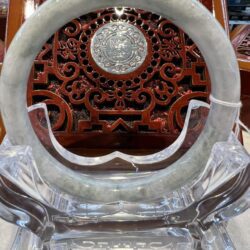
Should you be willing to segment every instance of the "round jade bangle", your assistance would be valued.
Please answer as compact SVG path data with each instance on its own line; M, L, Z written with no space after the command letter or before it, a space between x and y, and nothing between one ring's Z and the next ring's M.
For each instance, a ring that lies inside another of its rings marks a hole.
M151 174L132 178L128 177L121 180L109 179L99 179L93 175L80 174L65 167L48 153L35 134L28 116L26 98L28 77L34 60L45 42L60 28L68 22L77 17L102 8L126 6L138 8L156 13L167 18L185 31L199 47L206 61L212 82L212 95L219 100L236 103L240 101L240 79L238 66L234 51L224 31L208 10L196 0L91 0L48 0L26 21L15 37L6 55L2 71L0 92L1 110L9 138L14 145L30 145L40 173L45 182L67 194L93 202L106 202L126 201L135 202L151 200L162 197L168 192L173 191L198 177L203 172L214 144L219 141L227 140L235 120L236 108L223 106L217 103L211 105L210 113L205 127L197 142L193 146L185 155L169 167Z

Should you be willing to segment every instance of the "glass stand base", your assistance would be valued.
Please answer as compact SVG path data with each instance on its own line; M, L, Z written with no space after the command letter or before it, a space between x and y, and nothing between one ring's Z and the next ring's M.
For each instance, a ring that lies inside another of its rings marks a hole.
M118 200L114 202L97 202L84 197L75 196L68 193L54 185L61 177L56 179L54 183L48 183L41 175L32 153L32 148L28 146L20 146L12 145L7 136L0 148L0 217L7 221L20 227L16 236L12 249L17 250L37 250L50 249L54 250L83 249L133 250L152 249L203 249L208 250L235 249L225 229L225 222L249 209L250 203L250 191L249 187L250 171L250 157L233 132L227 142L220 142L215 144L207 162L201 162L200 166L203 170L200 174L176 189L168 189L153 199L143 199L136 202L129 200ZM119 173L110 171L105 174L101 172L94 172L97 181L102 180L119 182L128 178L144 178L146 174L152 176L158 172L154 170L146 172L135 169L131 172L123 172ZM182 144L187 132L188 124L185 132L174 147L167 148L164 152L169 156L173 156ZM63 155L63 151L59 147L57 152ZM52 143L54 136L48 136ZM200 103L196 104L199 109Z
M235 248L227 232L223 223L215 224L206 231L202 231L198 230L181 228L164 228L147 231L115 232L85 232L80 234L74 238L71 237L67 238L67 235L62 236L54 236L51 241L43 244L40 241L36 236L24 229L19 228L14 243L11 249L14 250L38 250L42 249L59 250L69 250L67 249L76 250L88 250L92 249L97 250L137 250L152 249L159 250L157 249L172 250L184 250L203 249L207 250L211 249L216 250L224 249L231 250L235 249Z

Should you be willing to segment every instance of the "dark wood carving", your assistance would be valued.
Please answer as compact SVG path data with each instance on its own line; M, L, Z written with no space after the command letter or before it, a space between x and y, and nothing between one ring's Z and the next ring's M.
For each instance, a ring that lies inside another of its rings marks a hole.
M233 36L232 42L234 46L237 53L237 57L240 59L248 61L249 65L250 65L250 25L240 25L242 26L238 26L234 32L233 30L232 38ZM249 67L249 72L250 70L250 66Z
M250 48L249 50L250 44L250 25L239 25L232 31L231 36L232 43L236 51L240 67L241 70L248 71L250 72Z
M136 9L126 8L123 15L119 17L115 14L114 8L87 14L74 20L60 29L44 46L35 61L29 84L28 99L28 104L31 105L41 101L47 104L53 129L58 140L65 146L70 147L75 144L79 145L79 138L83 139L92 135L111 135L111 138L117 138L130 134L136 135L140 134L159 135L166 137L170 136L172 140L165 140L165 145L161 145L156 148L164 147L177 137L183 126L187 105L191 99L197 99L206 100L210 87L209 75L203 58L197 47L185 33L169 21L155 14ZM90 53L90 42L93 35L98 29L105 24L119 19L133 24L143 32L147 40L150 49L145 63L136 71L130 74L118 76L106 73L95 64ZM98 140L94 143L98 148ZM113 146L118 142L114 139Z
M235 49L238 59L241 71L242 93L242 97L243 107L241 113L241 118L244 123L249 127L250 127L250 118L249 114L250 102L250 52L250 25L238 25L232 32L232 43Z
M250 60L250 29L249 28L249 33L247 34L246 35L246 36L237 49L237 51L240 55L244 55L246 58Z

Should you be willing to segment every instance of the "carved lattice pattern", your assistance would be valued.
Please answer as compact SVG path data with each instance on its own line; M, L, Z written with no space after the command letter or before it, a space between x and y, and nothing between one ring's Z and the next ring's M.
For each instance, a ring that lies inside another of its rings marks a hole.
M250 60L250 29L248 29L248 33L246 33L244 38L239 45L236 50L237 50L237 53L244 56L249 60Z
M76 138L79 134L96 132L105 134L122 132L137 133L155 133L164 135L173 134L178 135L182 128L188 103L192 99L207 99L210 84L208 72L203 58L197 47L185 33L169 21L155 14L136 9L126 8L123 15L119 17L115 14L114 8L87 14L74 20L63 27L50 38L36 58L30 79L28 95L28 104L31 105L41 101L47 104L53 129L58 137L62 137L69 134ZM97 30L105 24L118 19L132 24L142 31L148 41L149 52L145 62L139 69L132 73L120 76L109 74L98 67L92 58L90 51L90 45L91 39Z

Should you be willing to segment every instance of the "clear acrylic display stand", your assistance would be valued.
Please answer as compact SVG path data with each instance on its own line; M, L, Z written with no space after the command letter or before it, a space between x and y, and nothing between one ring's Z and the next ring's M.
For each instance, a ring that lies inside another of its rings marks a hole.
M136 203L120 201L109 204L95 204L69 195L47 183L40 175L30 147L12 145L6 137L0 148L0 173L1 177L0 190L0 216L5 220L17 225L19 229L12 249L63 249L186 249L235 249L225 229L225 223L231 218L245 211L249 206L249 173L250 157L233 132L228 141L215 144L203 173L173 192L167 193L160 199ZM45 137L49 147L56 153L59 160L63 156L65 165L87 163L91 164L92 159L77 157L63 148L56 140L51 130L46 105L39 104L29 108L30 114L41 122L41 117L47 121L46 129L42 128L39 132L39 137ZM196 117L197 112L209 108L208 104L198 101L191 101L188 110L183 130L180 136L174 144L157 154L144 157L158 161L156 156L163 155L167 160L179 151L186 138L188 133L196 124L192 117ZM154 171L143 172L134 165L135 156L126 155L119 152L114 152L100 160L105 160L119 157L131 163L134 167L134 171L118 173L110 170L108 174L97 170L91 173L99 178L125 178L133 176L137 178L147 175L153 174Z

